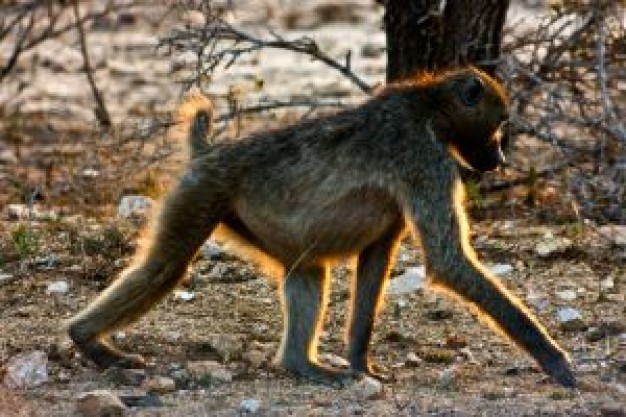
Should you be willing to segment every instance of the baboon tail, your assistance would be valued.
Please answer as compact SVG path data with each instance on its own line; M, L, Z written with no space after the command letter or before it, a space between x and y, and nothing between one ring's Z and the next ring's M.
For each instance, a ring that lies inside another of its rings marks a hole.
M190 159L194 158L210 149L210 145L207 141L207 138L212 129L213 112L213 108L211 100L197 89L189 94L183 101L177 111L177 124L182 128L185 133L189 147Z

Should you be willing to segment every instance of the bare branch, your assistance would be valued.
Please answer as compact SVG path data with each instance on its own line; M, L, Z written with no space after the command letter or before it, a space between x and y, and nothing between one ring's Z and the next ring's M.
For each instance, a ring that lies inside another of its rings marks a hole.
M88 80L96 105L95 114L101 126L106 129L110 128L112 125L111 118L105 104L103 97L96 84L93 75L93 71L90 62L86 39L80 16L78 0L73 0L73 9L76 27L78 34L80 46L84 64L84 70Z
M372 87L352 71L349 51L345 58L345 63L341 63L320 49L317 43L311 38L305 36L291 40L285 39L282 35L270 30L271 39L265 39L240 30L227 22L211 10L204 16L208 19L203 28L194 28L190 27L176 30L169 36L161 40L161 46L168 46L175 49L186 49L191 48L198 55L197 74L200 78L212 72L221 64L227 69L242 56L257 51L267 48L287 50L306 55L325 64L341 73L362 91L370 95ZM218 47L225 44L229 45L222 48Z

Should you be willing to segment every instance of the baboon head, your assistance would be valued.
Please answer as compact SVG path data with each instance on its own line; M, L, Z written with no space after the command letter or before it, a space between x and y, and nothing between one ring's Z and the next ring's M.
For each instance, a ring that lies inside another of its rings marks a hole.
M451 153L461 164L471 169L482 172L493 170L505 161L501 148L501 143L508 117L508 106L506 96L497 82L483 72L473 69L462 70L448 78L433 90L434 103L433 108L435 115L432 121L432 126L438 138L448 144Z

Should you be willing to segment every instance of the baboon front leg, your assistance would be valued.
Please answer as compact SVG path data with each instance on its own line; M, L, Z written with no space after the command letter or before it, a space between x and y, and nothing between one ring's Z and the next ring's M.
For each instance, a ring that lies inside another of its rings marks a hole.
M377 313L381 303L386 281L391 267L395 258L395 253L405 225L395 227L378 240L366 248L359 254L356 275L353 282L351 315L348 330L348 358L352 369L360 373L365 373L382 378L382 375L377 375L370 365L368 357L369 346Z
M70 320L68 328L69 334L81 352L101 367L105 368L114 365L125 367L140 367L145 363L140 355L127 354L114 347L107 338L111 332L136 320L175 287L180 278L185 274L188 264L200 246L219 221L220 201L207 193L206 189L195 188L183 183L166 200L154 226L146 251L140 255L135 265L130 267L109 287L98 296L92 303Z
M453 193L443 195L443 189L427 200L415 201L413 209L425 255L427 272L435 285L450 290L468 302L490 321L496 325L514 342L534 357L541 367L559 383L568 387L575 387L575 381L567 355L551 337L530 311L523 306L521 302L501 285L496 277L494 277L478 263L467 236L465 215L459 202L455 202Z
M317 345L318 333L323 322L327 297L328 271L326 267L311 266L307 267L295 268L288 273L283 286L283 304L285 327L282 343L280 362L282 366L300 376L322 383L335 385L340 384L350 373L329 368L317 363Z

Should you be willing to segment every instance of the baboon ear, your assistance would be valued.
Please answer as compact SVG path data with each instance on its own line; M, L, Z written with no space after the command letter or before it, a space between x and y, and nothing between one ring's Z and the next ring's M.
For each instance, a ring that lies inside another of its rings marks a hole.
M465 105L469 107L473 107L477 106L480 102L484 94L484 86L483 82L478 78L473 76L463 82L460 88L459 95L461 102Z

